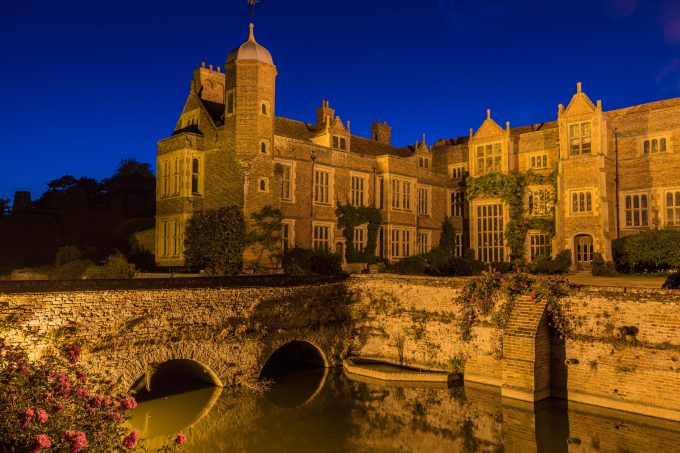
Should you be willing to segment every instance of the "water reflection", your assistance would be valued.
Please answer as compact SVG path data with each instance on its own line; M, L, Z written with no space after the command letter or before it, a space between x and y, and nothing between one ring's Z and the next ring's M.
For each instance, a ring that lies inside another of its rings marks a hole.
M138 428L160 436L177 432L177 427L184 423L188 449L195 452L243 451L248 452L347 452L380 451L523 452L669 452L680 451L680 424L584 405L553 400L536 405L502 399L497 389L471 384L454 388L424 388L404 385L392 386L379 382L358 382L350 380L339 370L330 370L319 390L319 370L310 369L278 381L277 387L266 395L239 390L224 390L212 404L207 389L140 403L133 421ZM314 397L292 408L293 403L303 400L310 391Z

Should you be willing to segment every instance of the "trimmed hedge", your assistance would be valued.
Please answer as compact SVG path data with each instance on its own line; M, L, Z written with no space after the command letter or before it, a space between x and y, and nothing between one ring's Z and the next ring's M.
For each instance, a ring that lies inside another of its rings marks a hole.
M657 272L680 268L680 230L652 230L643 232L637 235L621 238L613 241L612 247L617 270L624 273L637 272Z
M527 266L530 273L537 274L546 274L550 275L567 273L571 265L571 251L567 249L562 251L553 259L548 257L540 258L534 261Z
M343 273L341 256L327 251L317 251L295 247L286 253L283 258L282 264L286 274L299 276L304 275L316 274L321 275L334 275Z

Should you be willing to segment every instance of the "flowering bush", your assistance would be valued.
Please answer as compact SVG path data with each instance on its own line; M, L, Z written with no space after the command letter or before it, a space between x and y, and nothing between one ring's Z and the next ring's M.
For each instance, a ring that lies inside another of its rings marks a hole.
M87 373L79 364L81 349L76 345L67 346L58 354L49 355L37 362L31 362L23 351L9 344L0 336L0 451L37 452L45 450L76 453L83 451L104 452L124 452L143 447L139 442L139 434L126 427L125 421L137 404L134 398L116 390L112 382ZM174 443L178 450L185 438L178 435ZM171 447L164 447L165 452Z
M494 327L505 328L514 308L517 296L526 295L535 301L547 301L548 324L560 336L568 335L573 327L573 320L568 319L565 314L566 304L562 299L570 294L571 288L568 282L562 277L538 277L523 273L518 268L516 272L504 274L494 270L482 272L482 275L467 282L456 300L461 306L460 335L465 342L470 341L472 337L472 326L479 321L485 321Z

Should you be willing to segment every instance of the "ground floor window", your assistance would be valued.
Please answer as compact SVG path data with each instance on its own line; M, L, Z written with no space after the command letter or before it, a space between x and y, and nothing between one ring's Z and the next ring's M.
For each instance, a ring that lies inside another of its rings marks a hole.
M313 224L313 250L325 250L327 251L331 249L331 226L327 224Z
M391 258L403 258L411 255L411 250L412 230L407 228L393 227L391 231Z
M503 208L502 204L490 204L486 205L477 206L477 259L486 262L501 262L505 260L505 251L503 227L504 229Z
M464 253L464 249L463 234L461 233L456 233L455 240L455 250L454 252L456 257L463 257Z
M422 254L427 253L431 248L431 234L428 230L427 232L418 232L417 237L417 253Z
M162 220L162 233L160 247L160 253L161 257L181 257L183 253L184 231L184 223L181 218L173 218Z
M632 195L626 195L624 198L625 222L626 227L648 226L648 199L647 194L636 194Z
M548 234L529 234L530 244L530 252L531 262L541 257L551 257L551 240Z
M282 223L281 237L282 243L283 252L285 253L294 247L294 221L290 220L283 220Z
M680 191L670 191L666 193L666 224L672 226L680 226Z
M363 253L366 247L367 241L367 227L365 226L355 227L354 232L353 245L356 252L359 253Z

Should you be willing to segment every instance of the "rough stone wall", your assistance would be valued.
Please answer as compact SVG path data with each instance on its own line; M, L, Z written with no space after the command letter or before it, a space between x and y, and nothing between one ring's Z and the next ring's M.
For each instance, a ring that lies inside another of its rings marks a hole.
M126 384L138 379L149 365L171 359L188 358L199 362L225 385L256 376L272 352L287 341L302 340L317 345L331 365L349 354L379 358L410 366L442 370L463 370L466 381L503 386L503 332L490 326L476 325L471 343L460 341L458 322L459 308L453 303L463 279L366 275L333 282L300 282L298 286L228 287L191 280L163 281L165 287L143 288L138 280L127 283L138 289L112 288L70 291L66 288L48 291L20 291L19 284L0 284L0 314L4 318L13 317L17 325L10 339L38 350L47 342L37 338L41 335L60 335L64 341L76 341L86 346L85 358L97 369L116 372ZM578 322L574 335L564 340L552 338L550 377L552 396L680 421L680 299L680 294L671 291L613 288L580 288L569 300L571 307L566 316ZM536 341L536 350L539 355L542 342Z

